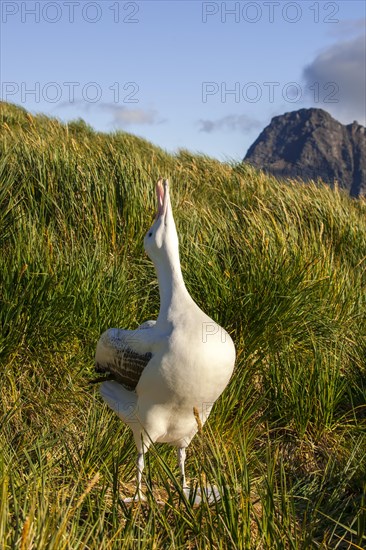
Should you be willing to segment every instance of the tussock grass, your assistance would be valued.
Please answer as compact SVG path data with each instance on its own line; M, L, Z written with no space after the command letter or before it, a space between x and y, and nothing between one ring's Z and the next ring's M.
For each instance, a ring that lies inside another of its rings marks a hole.
M145 141L121 132L113 135L97 134L80 120L66 125L42 116L34 116L13 105L1 104L0 168L0 372L0 548L9 549L231 548L248 549L361 548L365 546L366 414L366 298L366 203L317 184L281 183L245 165L223 163L184 151L173 156ZM147 458L146 489L149 503L126 507L121 497L134 494L134 450L129 431L103 404L96 389L87 384L93 376L93 354L99 334L110 325L130 328L157 315L159 305L157 284L152 265L143 253L142 240L156 209L153 183L159 175L169 176L181 246L181 260L187 287L200 306L231 332L239 356L232 381L216 405L202 435L196 436L187 455L187 474L196 490L210 483L217 487L221 497L211 504L205 498L198 508L181 493L174 452L164 445L152 449Z

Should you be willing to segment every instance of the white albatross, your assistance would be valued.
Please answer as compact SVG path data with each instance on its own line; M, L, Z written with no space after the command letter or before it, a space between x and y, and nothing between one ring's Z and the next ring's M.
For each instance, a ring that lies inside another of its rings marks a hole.
M193 300L184 283L180 265L178 239L170 201L168 181L160 179L157 183L158 212L154 222L144 238L144 248L156 267L160 296L160 310L156 321L148 321L134 330L110 329L103 333L97 345L95 363L97 372L108 372L113 381L106 381L101 384L100 391L104 400L132 430L138 453L137 466L137 490L135 498L143 499L141 482L144 465L144 456L151 443L164 442L177 447L179 468L184 489L187 489L184 466L187 447L199 429L194 411L198 411L203 426L214 403L228 384L234 368L235 358L235 347L229 334L202 311Z

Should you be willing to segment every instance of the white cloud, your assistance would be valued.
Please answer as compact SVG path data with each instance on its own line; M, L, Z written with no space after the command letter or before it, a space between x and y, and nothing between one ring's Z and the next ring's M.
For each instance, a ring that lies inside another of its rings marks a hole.
M112 125L123 127L133 125L153 125L165 122L159 115L155 109L145 109L137 107L133 108L129 107L104 103L99 106L108 111L113 116L111 121Z
M100 102L92 103L77 99L71 103L69 102L63 102L58 104L58 108L63 109L65 108L76 107L81 110L88 113L92 110L102 110L110 114L111 118L108 124L112 127L117 127L122 128L133 125L154 125L166 122L159 114L157 110L151 108L131 107L124 105L120 105L112 103Z
M311 90L313 102L317 106L331 111L342 118L346 118L348 122L357 121L365 125L366 115L365 97L366 93L366 81L365 68L366 62L365 45L365 35L349 40L336 43L319 54L303 71L303 76L305 80L307 91ZM315 94L316 88L319 93L319 98Z
M198 121L200 127L200 131L208 133L225 130L230 131L238 131L244 133L251 131L251 130L261 128L262 124L257 120L247 116L248 115L227 115L227 116L214 120L202 119Z

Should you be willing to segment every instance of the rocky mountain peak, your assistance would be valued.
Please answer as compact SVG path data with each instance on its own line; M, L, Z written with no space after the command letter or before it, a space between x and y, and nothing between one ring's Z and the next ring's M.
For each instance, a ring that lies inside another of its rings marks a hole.
M244 161L264 170L280 178L297 178L307 181L320 179L332 186L336 183L342 188L347 189L352 196L366 195L366 129L355 121L347 125L343 125L323 109L311 108L286 113L273 118L271 122L262 132L247 152Z

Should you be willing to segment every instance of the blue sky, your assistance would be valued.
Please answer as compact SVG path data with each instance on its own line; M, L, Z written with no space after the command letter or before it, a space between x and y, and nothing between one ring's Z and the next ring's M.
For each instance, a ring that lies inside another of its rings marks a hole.
M326 109L343 123L357 121L365 125L365 2L352 0L338 1L196 1L45 0L35 1L1 0L1 99L18 104L35 113L42 112L66 121L81 117L99 131L124 130L143 137L171 152L183 148L220 158L239 160L273 116L312 105Z

